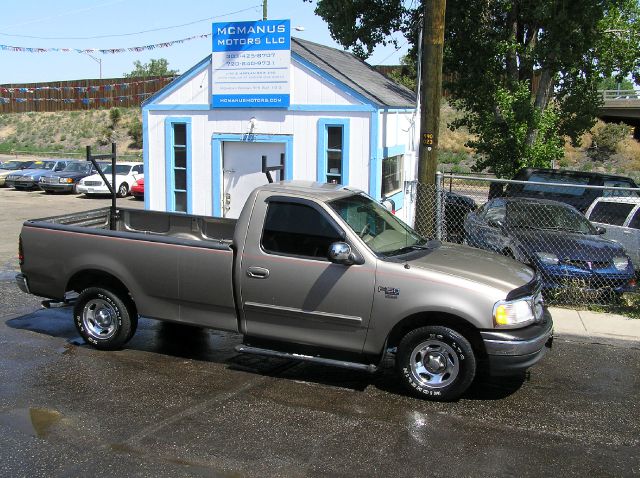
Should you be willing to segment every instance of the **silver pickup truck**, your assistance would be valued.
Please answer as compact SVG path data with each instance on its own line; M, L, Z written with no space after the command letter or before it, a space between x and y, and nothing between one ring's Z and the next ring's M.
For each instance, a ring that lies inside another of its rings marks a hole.
M262 186L251 193L238 220L203 217L174 213L119 209L110 229L110 208L25 222L18 242L21 272L15 280L23 291L60 301L74 297L74 321L83 339L99 349L121 348L134 334L139 316L235 332L244 335L238 352L282 357L375 372L387 350L394 352L398 377L412 392L431 400L452 400L464 393L482 367L497 375L522 371L539 361L552 341L552 320L542 302L539 279L532 269L505 257L464 246L426 240L361 191L338 185L322 185L296 181Z

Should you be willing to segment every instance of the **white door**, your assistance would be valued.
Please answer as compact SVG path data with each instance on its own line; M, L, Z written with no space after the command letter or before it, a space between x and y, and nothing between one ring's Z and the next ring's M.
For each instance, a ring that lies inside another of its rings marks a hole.
M276 166L280 164L281 154L285 153L285 143L230 142L223 142L223 191L222 204L223 216L229 218L238 218L247 199L252 190L268 182L266 175L262 171L262 155L267 156L267 166ZM275 181L280 180L280 173L276 171L271 173Z

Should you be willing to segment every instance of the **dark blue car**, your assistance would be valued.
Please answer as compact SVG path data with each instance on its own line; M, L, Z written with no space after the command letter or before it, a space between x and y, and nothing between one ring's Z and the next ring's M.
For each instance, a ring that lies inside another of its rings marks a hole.
M503 254L530 265L540 272L545 290L562 288L573 285L584 291L612 291L619 293L631 290L635 287L635 277L632 263L621 245L603 237L604 229L595 227L575 208L566 204L550 200L515 198L495 198L476 211L469 213L465 220L465 240L469 245Z

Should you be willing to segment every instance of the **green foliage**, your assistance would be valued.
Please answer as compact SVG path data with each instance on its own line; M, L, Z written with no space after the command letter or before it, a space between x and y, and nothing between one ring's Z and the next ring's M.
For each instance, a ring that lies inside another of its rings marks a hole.
M582 134L593 126L601 100L598 90L599 80L613 76L623 78L631 74L636 82L640 81L640 7L638 0L576 0L572 2L558 2L554 0L460 0L447 2L444 62L445 77L450 79L444 86L451 94L452 104L466 115L453 123L454 127L465 126L479 138L468 145L476 147L481 159L480 166L489 167L499 176L509 176L522 166L545 166L563 156L563 137L568 135L573 145L578 145ZM363 58L369 56L376 45L390 41L391 35L397 32L404 34L411 46L408 58L415 58L423 2L403 2L399 0L318 0L315 12L327 21L333 38Z
M109 115L111 123L110 127L111 129L115 129L120 121L122 116L122 115L121 111L117 108L111 108Z
M438 164L446 164L459 165L463 160L467 159L467 155L464 153L445 150L438 150Z
M605 161L613 154L617 151L620 142L631 135L632 127L622 123L617 124L613 123L607 123L601 128L594 132L592 136L593 144L589 154L592 159L599 161Z
M621 79L611 76L606 78L602 78L598 80L597 87L600 90L629 90L634 89L634 83L626 78Z
M129 73L124 73L123 75L128 78L133 77L162 76L172 76L178 74L178 70L170 70L168 66L168 60L161 58L159 59L152 59L147 63L142 63L138 60L134 61L134 69Z
M143 145L142 124L139 118L135 117L132 121L129 127L128 132L129 136L131 137L133 141L132 146L136 148L141 149Z

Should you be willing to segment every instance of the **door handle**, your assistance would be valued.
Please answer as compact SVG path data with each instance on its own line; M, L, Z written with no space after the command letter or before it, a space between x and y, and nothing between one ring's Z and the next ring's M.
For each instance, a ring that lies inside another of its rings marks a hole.
M247 270L247 276L252 277L250 278L265 279L269 277L269 275L270 271L268 269L260 267L249 267Z

